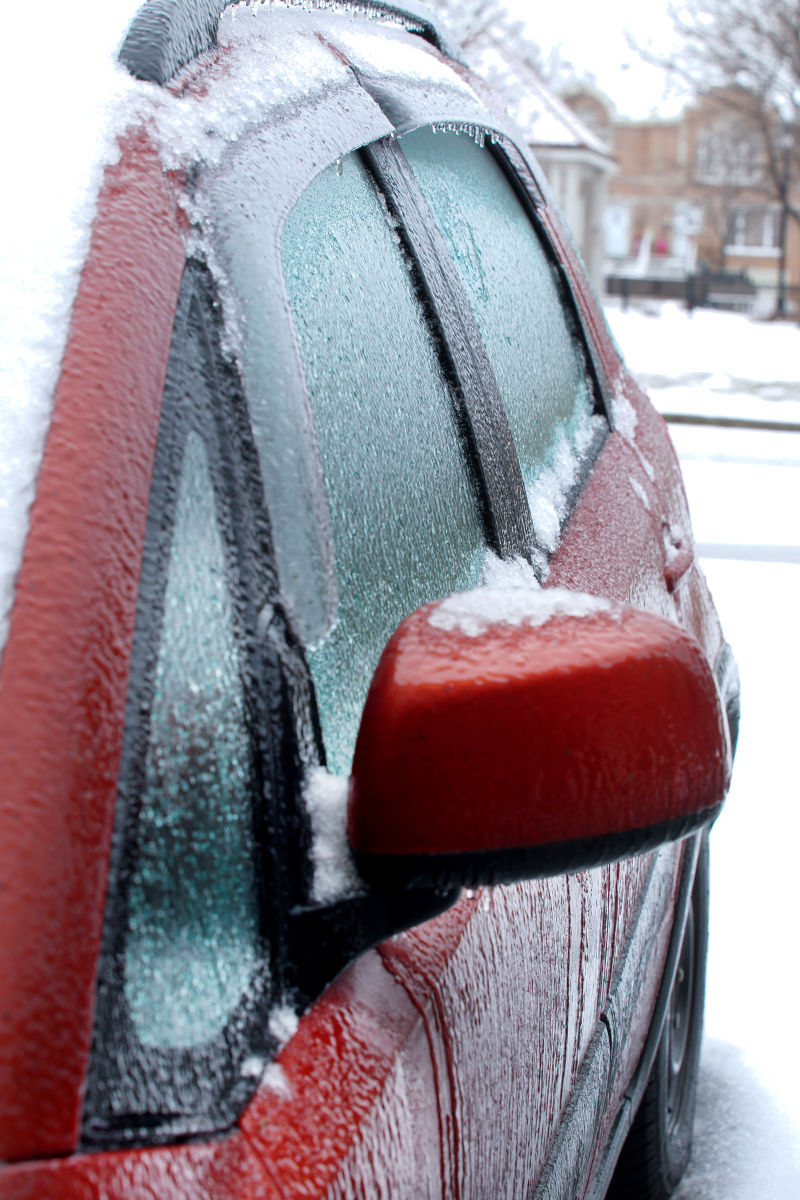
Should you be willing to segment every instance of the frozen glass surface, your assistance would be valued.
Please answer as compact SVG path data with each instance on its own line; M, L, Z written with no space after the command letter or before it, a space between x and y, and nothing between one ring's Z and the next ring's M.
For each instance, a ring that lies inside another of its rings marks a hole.
M137 1035L146 1046L179 1047L206 1043L219 1035L254 971L258 949L258 912L250 812L250 752L223 548L218 530L213 491L204 444L196 433L189 433L185 449L177 503L137 835L137 856L129 894L129 931L126 944L125 991Z
M594 403L583 356L560 295L555 272L533 227L492 153L468 137L424 128L403 136L400 144L438 221L472 306L506 409L528 493L564 458L564 440L579 454L584 449Z
M338 586L337 621L331 633L311 648L309 658L315 682L330 769L347 773L367 688L382 649L399 622L424 602L476 584L486 548L482 528L459 442L452 405L395 231L360 161L353 154L320 175L304 193L286 223L283 244L285 278L307 378L331 516Z

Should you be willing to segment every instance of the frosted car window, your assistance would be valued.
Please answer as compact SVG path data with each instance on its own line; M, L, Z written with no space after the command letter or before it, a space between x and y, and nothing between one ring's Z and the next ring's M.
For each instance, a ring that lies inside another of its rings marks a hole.
M424 128L402 137L400 144L437 219L472 306L506 409L528 494L536 533L544 549L555 549L565 494L574 482L577 466L599 419L593 419L593 397L584 356L562 298L555 271L536 232L491 151L476 144L471 138Z
M322 173L306 190L287 220L282 244L285 277L310 394L331 517L338 587L338 608L334 629L309 650L329 765L337 772L348 772L366 690L383 646L399 622L421 603L477 583L485 548L482 526L460 444L452 404L400 245L373 185L356 155Z
M218 1037L245 990L256 965L258 949L258 911L250 813L250 753L223 548L217 524L213 489L204 444L197 432L189 432L184 452L175 517L137 835L137 853L129 893L129 930L126 944L125 993L136 1032L142 1044L170 1048L198 1045Z

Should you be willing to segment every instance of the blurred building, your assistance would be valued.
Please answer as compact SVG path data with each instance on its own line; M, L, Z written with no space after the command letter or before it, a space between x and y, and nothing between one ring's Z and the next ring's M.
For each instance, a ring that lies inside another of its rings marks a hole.
M719 93L706 97L673 120L615 121L610 103L606 101L605 132L620 167L610 182L604 219L607 277L683 281L694 272L734 275L742 271L769 302L777 296L782 256L781 208L768 172L763 139L758 129L756 113L748 114L746 105L734 112L729 97ZM800 228L790 220L785 227L785 281L791 297L800 301ZM602 97L583 89L566 97L566 102L585 120L593 111L601 122Z

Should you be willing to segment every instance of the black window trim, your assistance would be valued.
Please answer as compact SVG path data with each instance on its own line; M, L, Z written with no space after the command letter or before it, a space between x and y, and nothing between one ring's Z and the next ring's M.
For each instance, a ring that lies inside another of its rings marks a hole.
M204 264L190 259L184 273L174 327L156 451L138 601L96 998L94 1029L82 1119L81 1148L88 1149L182 1141L222 1131L233 1125L260 1080L245 1065L248 1059L269 1061L278 1045L268 1026L271 1007L285 1001L292 985L287 972L291 909L302 903L310 888L310 829L300 798L303 767L300 742L321 748L321 736L305 656L281 610L258 462L238 377L221 352L220 310L211 276ZM124 998L124 957L128 919L127 898L136 856L136 830L154 674L157 663L176 503L176 486L188 434L200 432L209 458L218 524L228 564L238 585L232 588L241 673L253 749L251 768L254 846L261 945L257 975L218 1037L206 1046L181 1049L141 1048ZM182 368L192 337L199 343L209 381L209 403L181 404ZM140 1097L168 1092L171 1085L174 1110L144 1109ZM176 1079L196 1077L203 1072L207 1086L184 1095ZM156 1079L150 1094L145 1073Z
M456 402L457 416L464 433L470 475L475 482L489 544L501 558L521 556L532 562L538 573L551 556L536 540L519 462L498 386L473 312L459 274L440 229L397 139L391 135L362 148L360 154L380 191L416 270L418 292ZM541 206L539 189L523 155L506 137L488 138L485 148L497 162L520 203L546 255L557 282L559 296L590 385L594 414L603 418L604 426L592 439L580 463L579 473L564 499L564 514L560 522L562 535L612 428L606 401L607 386L590 333L582 317L571 280L537 214Z
M397 230L414 267L417 288L456 407L456 417L465 439L469 472L476 488L488 544L501 557L530 556L534 536L521 471L497 384L463 285L425 197L396 139L385 138L362 149L361 155L396 223Z

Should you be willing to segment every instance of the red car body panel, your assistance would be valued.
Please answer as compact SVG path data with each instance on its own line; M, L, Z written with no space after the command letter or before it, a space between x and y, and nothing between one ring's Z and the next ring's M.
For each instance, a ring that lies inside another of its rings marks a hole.
M95 1197L137 1200L213 1200L229 1196L242 1200L275 1200L283 1195L270 1181L246 1137L236 1134L208 1143L90 1154L80 1154L65 1158L6 1167L0 1177L0 1194L6 1200L87 1200Z
M395 1187L397 1195L441 1195L441 1083L431 1056L427 1016L385 968L379 951L368 951L346 970L300 1020L299 1029L278 1058L284 1086L262 1085L240 1122L282 1194L291 1200L342 1194L377 1194Z
M155 443L177 295L185 254L158 155L142 132L123 144L120 164L109 169L100 198L92 243L75 303L2 664L0 704L3 839L0 844L4 987L8 998L0 1014L0 1159L67 1153L76 1147L93 1014L94 992L142 549Z

